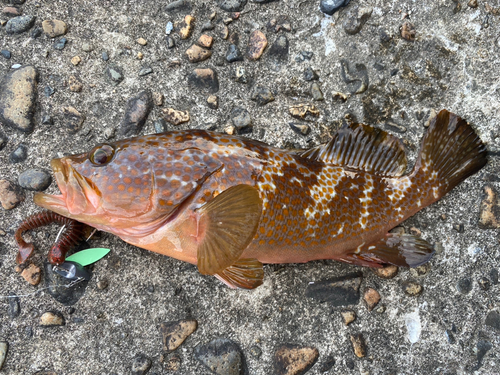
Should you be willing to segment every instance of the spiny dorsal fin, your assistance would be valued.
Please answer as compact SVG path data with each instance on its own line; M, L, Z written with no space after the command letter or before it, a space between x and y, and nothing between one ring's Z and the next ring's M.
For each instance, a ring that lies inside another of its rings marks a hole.
M264 271L262 263L255 259L241 259L229 267L215 274L217 278L228 286L233 289L239 288L246 289L253 289L263 284Z
M383 176L388 176L395 177L403 175L406 169L407 163L406 155L403 144L399 139L380 129L362 124L350 124L349 126L340 128L328 143L312 148L301 153L298 155L309 159L326 163L333 164L356 170L361 170Z
M234 264L240 257L255 235L259 223L262 210L262 202L256 189L249 185L236 185L224 191L197 211L200 215L200 225L205 228L205 236L197 249L197 263L200 273L213 275Z

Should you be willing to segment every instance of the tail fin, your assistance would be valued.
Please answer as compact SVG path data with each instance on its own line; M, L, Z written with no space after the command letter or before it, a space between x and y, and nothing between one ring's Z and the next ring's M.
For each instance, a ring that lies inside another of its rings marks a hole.
M441 110L437 116L431 120L429 128L423 139L420 154L413 173L413 177L422 181L413 181L419 185L431 185L432 194L430 194L428 204L437 200L465 179L480 170L487 162L487 150L479 137L465 120L446 110Z

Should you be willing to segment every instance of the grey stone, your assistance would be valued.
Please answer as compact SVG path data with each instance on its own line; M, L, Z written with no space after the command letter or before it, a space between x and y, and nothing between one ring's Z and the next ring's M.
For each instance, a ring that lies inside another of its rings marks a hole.
M65 47L68 41L67 38L62 38L54 42L54 48L57 50L63 50Z
M228 12L239 12L243 10L247 2L247 0L219 0L219 7L223 10L227 11Z
M142 129L153 106L152 97L149 91L146 90L141 92L127 101L127 104L124 117L118 128L118 134L124 136L137 135Z
M25 161L28 155L28 148L26 144L21 143L12 152L9 156L9 161L12 163L19 163Z
M9 59L11 58L11 52L7 50L1 50L0 53L4 58Z
M4 341L0 341L0 370L1 370L5 362L7 355L9 346L8 342Z
M153 69L149 66L145 66L141 68L138 74L140 76L145 76L150 74L153 73Z
M54 123L52 116L48 115L43 115L42 117L42 121L41 121L43 125L53 125Z
M350 35L354 35L360 32L363 26L370 17L374 9L370 7L355 7L348 12L345 19L343 23L343 28L346 33Z
M20 300L18 296L14 293L10 292L12 293L9 293L9 300L8 315L13 319L14 319L20 315L21 311L20 304Z
M174 13L182 11L184 12L188 12L192 9L192 5L190 1L188 0L179 0L169 3L164 9L168 12L172 12Z
M144 355L140 354L134 358L134 360L132 364L131 373L133 375L144 375L150 370L152 363L152 361Z
M18 182L20 186L26 189L34 191L41 191L45 190L51 185L52 179L50 173L46 171L38 169L29 169L21 173L19 176Z
M245 84L249 82L249 79L246 72L245 68L243 66L239 66L234 70L233 74L233 78L236 82Z
M167 46L167 48L171 49L175 47L175 41L171 36L167 36L166 40Z
M288 60L289 56L289 43L288 38L284 35L280 35L276 40L271 46L268 51L267 56L273 67L277 70L279 70L281 65L285 64Z
M79 131L83 124L85 120L85 116L73 107L63 107L62 113L64 120L64 124L70 133L75 133Z
M43 34L43 29L40 27L36 27L31 31L30 36L34 39L35 39L39 37Z
M349 4L350 0L321 0L320 5L320 10L324 13L330 15L332 15L341 8L346 6Z
M341 66L340 75L342 79L347 85L348 91L352 94L359 94L364 92L368 89L369 85L369 81L367 69L364 64L355 64L354 69L345 59L340 60Z
M46 97L50 97L51 96L55 93L55 89L50 86L46 86L44 89L44 94Z
M466 277L459 280L456 286L458 291L463 294L467 294L471 292L472 288L472 283L471 279Z
M251 99L257 102L258 105L262 106L266 104L275 100L275 99L270 89L264 86L258 85L257 85L252 89Z
M102 52L101 57L101 58L103 61L107 61L109 60L109 56L107 52Z
M487 316L485 322L486 325L496 329L500 331L500 313L496 311L490 311Z
M310 67L309 67L305 69L304 74L304 79L307 81L318 80L319 78L318 74Z
M29 65L7 73L0 84L0 121L4 124L24 132L32 132L34 125L34 114L36 106L36 96L38 77L38 71L32 66Z
M313 98L313 100L317 101L321 101L324 100L324 97L322 92L318 83L314 82L311 86L311 94Z
M165 120L163 119L159 119L155 121L154 122L155 133L162 133L166 131L167 131L167 124Z
M29 15L24 15L22 16L14 17L7 22L5 29L7 34L19 34L24 32L30 29L35 23L36 17Z
M362 279L362 274L355 273L323 281L315 282L307 286L305 294L307 297L312 298L321 302L327 302L334 306L346 306L356 304L359 302L360 295L359 290Z
M108 79L113 85L117 85L121 83L122 82L124 78L123 73L121 68L115 65L110 65L106 70L106 75Z
M229 44L226 55L226 60L231 63L238 61L242 61L243 60L243 56L237 45L233 44Z
M218 76L216 71L210 68L204 69L195 69L188 77L188 85L192 88L196 88L209 93L214 93L218 92L219 88L219 83Z
M231 112L231 118L233 125L237 127L239 131L240 130L247 128L251 128L252 126L252 120L250 115L248 111L245 109L241 107L235 107Z
M194 350L195 357L208 369L213 373L219 375L243 375L245 366L243 354L238 345L229 339L221 338L217 338L206 344L197 346Z

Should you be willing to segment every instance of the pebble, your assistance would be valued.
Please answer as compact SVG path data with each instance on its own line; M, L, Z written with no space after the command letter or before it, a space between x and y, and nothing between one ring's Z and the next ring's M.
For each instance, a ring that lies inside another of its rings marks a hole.
M69 286L72 281L69 280L54 272L52 265L48 262L44 262L44 278L45 284L48 288L47 291L55 300L64 305L68 306L75 305L85 293L88 281L83 281L73 286ZM85 241L81 246L77 247L76 251L80 248L87 246ZM86 270L90 273L90 270Z
M234 44L230 44L228 47L226 55L226 60L230 63L236 62L237 61L241 61L243 60L243 56L240 51L238 47Z
M231 340L224 338L218 338L211 341L207 344L201 344L194 348L194 352L195 358L199 361L209 370L215 374L220 375L242 375L244 368L244 359L242 351L236 343Z
M7 73L0 84L0 122L13 128L25 132L31 132L34 127L34 115L36 104L36 100L38 76L37 70L32 66L29 65Z
M163 116L167 122L168 122L176 126L189 121L190 119L189 112L187 111L176 110L172 108L163 108L162 111Z
M307 286L305 293L306 297L312 298L321 302L327 302L334 306L342 306L358 304L360 295L359 290L362 279L362 275L357 273L326 280L312 283Z
M299 105L294 105L289 107L289 111L292 116L294 117L303 119L307 115L315 116L319 116L319 111L314 105L310 104L297 104Z
M62 313L58 311L50 311L43 313L41 317L40 318L39 325L43 327L51 327L64 326L65 324L65 319Z
M402 284L404 292L408 295L411 296L416 296L420 295L423 291L423 286L415 282L409 281L407 281Z
M9 293L9 297L11 297L7 300L9 301L8 314L12 319L14 319L20 315L21 311L20 304L20 300L18 296L14 293Z
M35 23L36 17L29 15L23 15L25 16L20 16L10 19L7 23L5 27L6 33L11 35L14 34L19 34L24 32L30 29Z
M307 68L306 68L303 75L305 80L308 81L318 80L319 78L318 74L310 67L309 67Z
M335 359L333 355L329 355L320 366L320 373L327 373L332 369L335 364Z
M37 266L32 263L30 263L26 268L22 269L21 274L22 277L30 284L34 286L38 285L40 283L41 279L41 269Z
M101 58L103 61L107 61L109 60L109 56L107 52L102 52L101 57Z
M496 268L492 268L490 271L489 275L493 285L497 285L499 281L499 273L497 269Z
M290 32L292 28L288 16L284 15L281 15L276 18L271 19L266 26L268 30L277 33L282 30L285 32Z
M431 268L431 264L430 263L426 263L426 264L421 265L414 268L410 268L410 275L413 277L421 277L426 275L430 272Z
M144 56L142 52L138 52L136 56L138 60L142 60Z
M486 325L491 327L495 329L500 331L500 313L496 311L490 311L487 316L485 322Z
M476 356L477 360L477 364L474 368L478 370L481 366L482 368L482 361L484 357L487 353L493 346L489 341L481 340L479 340L476 346L477 350L477 354Z
M138 73L139 76L145 76L150 74L153 73L153 69L149 66L143 66Z
M351 310L345 310L341 312L342 317L344 321L344 324L347 326L351 323L355 321L357 317L355 312Z
M372 272L379 277L385 279L391 279L395 277L398 273L398 267L394 265L387 265L387 266L380 268L371 268Z
M138 44L143 46L147 45L147 40L141 37L142 38L138 38L136 41Z
M111 84L115 85L115 86L122 82L124 78L121 68L115 65L112 65L107 68L105 72L106 75Z
M65 122L65 125L68 129L70 133L75 133L80 129L82 125L85 120L85 116L73 107L69 106L68 107L64 107L62 110L62 114L64 118Z
M132 362L131 374L134 375L143 375L147 373L151 367L152 365L152 361L144 355L140 354L135 357L133 363Z
M2 13L7 16L10 17L20 16L21 14L20 10L17 8L12 6L8 6L3 8Z
M334 100L338 100L342 102L346 102L348 98L348 96L340 92L332 92L332 96Z
M4 58L9 59L11 58L11 52L7 50L1 50L0 53Z
M476 8L478 5L478 1L476 0L469 0L468 5L468 6L472 8Z
M169 373L178 371L180 368L182 363L181 358L178 354L173 354L175 355L171 355L165 363L164 365L164 369Z
M45 34L51 38L53 38L64 35L67 33L67 24L64 22L60 20L44 20L42 23L42 27Z
M229 12L238 12L242 11L245 6L247 2L247 0L219 0L219 7L223 10Z
M164 95L160 92L153 92L152 97L153 103L157 106L162 106L164 102Z
M373 11L373 7L355 7L349 11L343 23L343 28L345 32L349 35L354 35L360 32L362 28L366 22L371 16Z
M271 63L277 67L281 64L288 62L289 52L289 43L288 38L284 35L280 35L276 40L271 46L267 55Z
M99 290L104 290L108 288L109 284L109 283L108 279L104 278L100 280L99 280L96 285Z
M221 25L217 27L217 33L222 39L227 40L229 36L229 28L225 25Z
M82 60L81 59L79 56L75 56L71 59L71 63L75 66L79 65Z
M256 85L253 89L251 95L251 99L256 102L259 106L262 106L266 104L275 100L275 99L270 89L264 86L260 85Z
M68 80L68 84L70 91L75 92L81 92L83 88L83 84L77 77L72 75L73 76L70 76Z
M92 51L93 49L92 45L89 43L83 43L82 46L82 50L87 53Z
M195 44L188 48L185 53L188 59L191 63L197 63L206 60L211 57L212 53L213 52L209 50L201 47Z
M318 83L314 82L311 86L311 94L313 98L313 100L318 101L323 101L324 99L323 93L322 92Z
M362 334L357 334L355 335L350 335L350 338L352 345L354 353L358 358L362 358L366 356L366 346L364 338Z
M0 341L0 370L1 370L5 362L6 357L8 352L9 345L8 342L4 341Z
M307 60L311 60L313 56L313 52L307 51L302 51L295 57L295 61L299 63L304 61Z
M264 51L268 44L267 38L264 33L259 30L254 30L250 35L248 42L247 50L246 54L248 59L252 61L258 60L262 55Z
M478 279L478 284L481 289L485 291L488 291L490 288L491 284L489 279L485 277L482 277Z
M466 277L461 279L457 282L456 287L459 292L463 294L467 294L471 292L472 290L472 282L470 278L469 278Z
M47 98L51 96L55 93L55 89L50 86L45 86L44 90L44 94Z
M453 344L457 341L456 340L451 330L446 330L445 333L447 340L449 344Z
M363 297L367 307L369 311L371 311L376 307L379 302L381 298L381 297L378 291L372 288L367 288L365 292Z
M481 204L480 210L479 227L483 229L500 229L500 201L497 192L489 185L484 186L485 196Z
M188 77L188 85L192 88L197 88L212 94L216 93L219 89L219 83L216 71L210 68L203 69L195 69Z
M175 41L172 37L168 36L167 35L166 41L168 50L169 49L171 49L175 47Z
M237 128L233 125L229 124L225 126L224 131L225 133L229 135L233 135L238 134Z
M415 41L416 32L415 28L413 24L409 22L405 22L401 27L400 32L401 30L401 35L404 39L412 42Z
M362 93L366 91L369 85L369 80L366 66L363 64L356 64L353 70L351 66L345 59L340 60L341 64L341 77L346 84L348 89L351 94L358 94Z
M350 1L351 0L321 0L320 5L320 10L324 13L328 15L332 15L342 7L344 7L348 5Z
M18 163L22 162L26 160L28 155L28 148L25 144L21 143L16 148L9 156L9 161L12 163Z
M63 50L65 47L67 43L67 39L66 38L62 38L58 40L54 43L54 48L57 50Z
M202 32L207 31L213 30L215 27L212 22L208 21L202 25L201 30Z
M310 133L310 129L309 125L305 124L303 124L289 123L290 128L295 132L302 135L306 135Z
M124 116L118 127L118 134L126 137L139 134L147 120L149 114L153 108L153 104L151 94L148 90L144 90L134 97L130 98L127 102Z
M199 46L206 48L211 48L213 43L213 37L212 37L208 35L204 34L200 36L197 42Z
M168 22L165 28L165 31L166 35L170 35L170 34L172 31L174 27L172 22Z
M262 354L262 351L259 347L254 345L249 350L250 355L255 358L258 359L260 358Z
M163 119L159 119L155 121L154 120L153 126L154 124L155 132L158 133L162 133L166 131L167 131L167 124L165 120Z
M316 362L319 356L319 352L317 348L313 347L303 346L291 344L286 344L279 347L275 353L274 358L274 374L279 375L298 375L303 374L309 370Z
M23 188L33 191L43 191L47 189L50 185L52 181L51 174L46 171L38 169L33 168L25 171L20 174L18 180L19 185Z
M173 322L167 322L161 323L160 330L162 335L163 343L163 350L169 353L175 350L196 330L198 326L198 322L192 318L187 320L181 320Z
M0 202L2 206L5 210L9 210L14 208L20 203L24 200L24 195L22 189L18 185L11 182L7 180L0 180Z
M243 66L239 66L234 70L233 77L233 78L236 82L245 84L248 83L249 80L244 67Z
M172 2L165 7L165 10L168 12L173 12L191 8L191 4L189 0L178 0Z
M15 64L10 68L14 69L18 69L21 68L22 65L20 64Z
M245 109L241 107L236 107L232 109L230 116L233 124L238 130L239 131L244 129L248 129L252 128L252 120L250 115L249 112Z
M193 31L195 18L194 17L190 15L186 15L183 21L180 23L179 28L179 34L181 39L188 39L191 35Z

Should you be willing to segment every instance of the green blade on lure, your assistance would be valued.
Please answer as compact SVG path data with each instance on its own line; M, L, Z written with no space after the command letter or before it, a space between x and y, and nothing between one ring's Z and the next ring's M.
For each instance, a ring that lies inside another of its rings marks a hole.
M66 261L71 261L79 264L83 266L87 266L100 260L110 252L110 249L104 248L92 248L90 249L82 250L66 258Z

